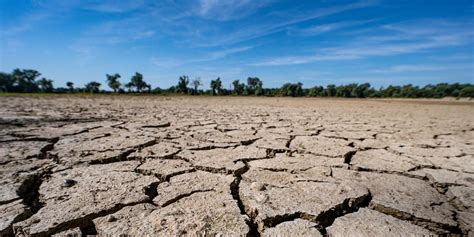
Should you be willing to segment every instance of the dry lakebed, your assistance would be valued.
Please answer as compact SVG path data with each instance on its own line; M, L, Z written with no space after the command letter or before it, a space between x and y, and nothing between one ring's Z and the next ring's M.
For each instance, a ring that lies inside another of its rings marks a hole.
M138 236L391 236L474 236L474 103L436 100L363 100L307 98L285 98L153 96L65 96L0 96L0 236L75 236L88 235L111 236L127 235Z

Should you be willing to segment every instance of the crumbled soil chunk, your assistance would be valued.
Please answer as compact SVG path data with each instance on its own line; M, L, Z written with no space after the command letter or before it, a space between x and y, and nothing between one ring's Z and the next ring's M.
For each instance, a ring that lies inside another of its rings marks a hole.
M284 222L274 227L268 228L263 232L262 236L308 236L320 237L324 236L315 228L315 223L305 220L301 219L297 219L293 221Z
M223 172L234 173L240 171L244 166L243 161L263 159L267 158L267 153L265 149L258 148L254 147L248 147L240 146L235 148L227 148L223 149L219 148L208 150L185 150L176 155L183 158L184 158L197 167L201 167L204 169L215 170Z
M266 226L270 226L276 221L288 215L301 214L308 216L315 221L322 215L332 209L345 208L343 203L349 203L347 208L356 208L364 202L370 195L368 189L363 186L353 183L336 180L327 176L324 171L316 172L308 172L308 174L292 174L285 172L275 172L263 170L251 169L243 175L240 185L240 194L243 203L250 215L255 216L259 229L263 230Z
M14 225L15 234L38 235L46 235L54 233L61 230L63 226L74 226L79 227L87 221L87 219L119 208L123 206L146 201L149 200L149 196L147 196L144 189L158 179L151 176L140 176L135 173L130 171L126 171L114 164L109 165L98 165L80 168L75 168L53 174L50 178L42 183L39 190L39 201L44 205L40 210L27 220L19 222ZM65 178L74 180L78 183L70 187L63 187L63 181Z
M144 174L151 174L157 176L161 180L167 180L172 176L188 172L195 170L188 162L182 160L176 159L148 159L142 163L138 168L137 166L137 172Z
M271 160L271 161L263 159L263 160L250 161L249 164L252 167L269 170L278 171L296 172L303 171L310 169L314 167L332 167L330 166L339 167L344 166L344 158L331 158L309 154L293 154L293 156L288 156L290 155L282 153L280 154L276 154L274 159Z
M369 188L372 196L370 207L378 211L403 219L419 219L418 224L430 226L434 229L438 229L439 232L444 232L444 229L455 228L457 224L454 219L454 207L448 202L448 198L440 193L426 182L422 180L399 175L367 172L349 172L338 169L333 169L333 175L337 178L359 182Z
M407 172L414 169L420 165L416 160L389 152L383 149L369 149L371 150L361 151L357 152L351 159L351 164L355 167L365 170L374 170L392 172Z
M12 225L14 223L18 221L20 221L26 218L31 214L30 211L27 206L22 203L22 200L18 200L4 205L0 205L0 236L8 236L13 234Z
M434 236L435 234L426 229L398 219L367 208L360 208L357 212L348 214L337 219L334 222L327 230L328 236L402 236Z
M355 151L355 149L349 146L350 142L342 139L321 137L307 136L296 136L290 144L290 148L296 150L300 152L331 157L343 157L350 153Z
M132 235L136 234L153 235L167 234L178 235L188 234L191 235L244 235L248 233L249 229L246 223L247 218L241 214L236 201L232 197L229 186L234 180L232 176L198 171L196 172L183 174L172 177L169 182L160 183L157 187L157 197L152 201L158 206L148 205L144 204L126 208L114 214L94 220L98 233L112 233Z

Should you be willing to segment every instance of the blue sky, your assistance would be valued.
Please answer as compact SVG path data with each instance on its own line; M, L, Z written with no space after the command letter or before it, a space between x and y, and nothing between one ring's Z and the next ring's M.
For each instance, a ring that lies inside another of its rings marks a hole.
M31 68L39 70L46 77L54 80L56 86L65 86L66 81L73 81L79 87L92 80L101 82L105 86L105 73L118 73L122 75L121 82L127 81L136 71L141 72L148 83L164 88L175 85L180 75L187 75L192 79L199 76L207 89L210 81L220 76L226 89L234 79L246 80L249 75L262 78L265 87L277 87L287 82L301 82L306 86L370 82L375 87L393 84L407 84L424 85L430 83L449 82L474 83L474 2L470 0L437 1L405 0L396 1L380 0L343 1L329 0L303 0L297 1L255 0L122 0L0 0L0 71L9 72L15 68Z

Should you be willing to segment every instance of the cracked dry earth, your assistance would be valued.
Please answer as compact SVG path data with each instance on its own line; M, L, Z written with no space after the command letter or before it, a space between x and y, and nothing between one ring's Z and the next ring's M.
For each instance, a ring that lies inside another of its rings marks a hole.
M0 236L126 235L145 236L179 235L268 236L431 236L435 235L474 236L474 103L449 102L259 98L201 97L54 96L50 97L0 97Z

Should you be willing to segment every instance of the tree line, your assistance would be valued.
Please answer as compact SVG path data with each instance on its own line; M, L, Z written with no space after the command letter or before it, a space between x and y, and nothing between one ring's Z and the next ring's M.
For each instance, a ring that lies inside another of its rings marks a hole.
M394 86L382 87L378 89L374 88L368 83L359 84L355 83L337 86L333 84L325 86L315 86L311 88L304 88L302 83L287 83L279 88L263 88L263 82L257 77L248 77L246 83L235 80L232 82L229 89L224 88L220 77L210 81L210 89L204 90L199 88L204 85L199 77L192 80L187 76L180 76L176 85L166 89L159 88L159 87L152 89L150 84L146 83L142 74L136 72L130 79L130 81L124 84L120 81L121 75L117 73L105 75L105 83L111 88L114 93L146 93L157 94L222 95L253 96L278 96L301 97L305 96L314 97L334 97L357 98L441 98L449 96L454 97L474 97L474 85L467 83L463 84L457 83L442 83L420 87L409 84L401 86ZM15 69L10 73L0 72L0 92L16 92L35 93L39 92L54 93L111 93L101 89L102 84L96 81L92 81L86 84L83 88L75 87L73 82L67 82L65 87L54 88L53 84L53 80L42 77L38 71L30 69Z

